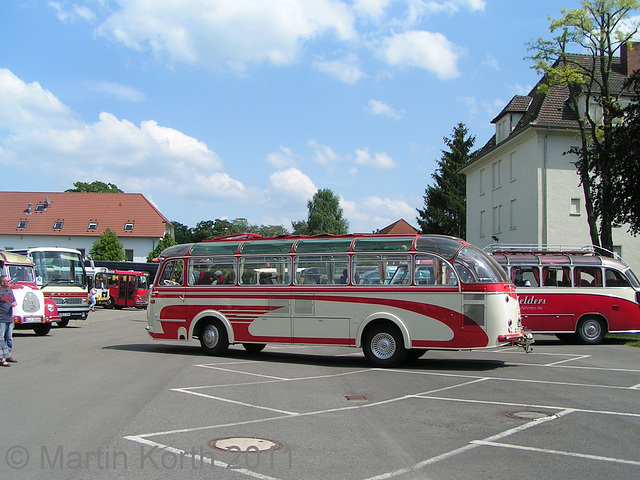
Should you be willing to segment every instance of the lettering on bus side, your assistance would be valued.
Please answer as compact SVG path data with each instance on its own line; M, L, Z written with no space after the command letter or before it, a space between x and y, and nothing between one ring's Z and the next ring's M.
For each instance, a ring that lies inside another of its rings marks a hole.
M524 305L544 305L547 303L545 298L538 298L537 299L535 295L527 295L525 296L519 296L519 303L521 306Z

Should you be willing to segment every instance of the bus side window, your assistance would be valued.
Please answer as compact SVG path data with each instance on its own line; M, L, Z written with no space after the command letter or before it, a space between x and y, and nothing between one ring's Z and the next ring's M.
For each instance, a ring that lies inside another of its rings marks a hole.
M538 287L540 284L540 276L539 272L538 267L526 266L519 266L517 267L512 267L511 271L511 275L512 281L516 286L531 287Z
M606 279L606 287L630 287L629 283L625 276L620 272L616 270L610 269L606 269L605 277Z
M562 287L566 287L571 286L570 273L569 267L543 267L543 286Z
M577 287L602 287L602 273L600 268L594 267L576 267L574 270L574 285Z

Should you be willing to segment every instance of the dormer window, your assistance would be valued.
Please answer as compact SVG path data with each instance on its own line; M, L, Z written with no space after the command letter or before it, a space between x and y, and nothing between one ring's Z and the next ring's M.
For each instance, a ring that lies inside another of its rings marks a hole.
M47 205L45 204L37 204L36 207L35 211L38 212L42 212L46 209Z
M124 229L126 231L133 231L134 227L134 223L132 222L127 222L126 224L125 222Z
M19 229L23 229L27 227L28 221L24 220L22 220L18 222L17 228Z
M64 221L55 221L53 225L53 229L55 230L59 230L62 229Z
M98 222L92 221L90 221L87 228L89 230L96 230L97 228Z

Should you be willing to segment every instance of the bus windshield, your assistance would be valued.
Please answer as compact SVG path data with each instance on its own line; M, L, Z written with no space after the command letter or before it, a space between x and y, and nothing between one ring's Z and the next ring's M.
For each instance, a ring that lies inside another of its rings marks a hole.
M461 279L465 283L493 283L508 282L506 274L497 262L473 246L468 245L460 249L454 261L454 265Z
M82 262L81 255L71 252L49 251L34 251L32 254L37 276L36 280L38 285L43 288L50 284L61 285L70 285L86 287L86 277Z

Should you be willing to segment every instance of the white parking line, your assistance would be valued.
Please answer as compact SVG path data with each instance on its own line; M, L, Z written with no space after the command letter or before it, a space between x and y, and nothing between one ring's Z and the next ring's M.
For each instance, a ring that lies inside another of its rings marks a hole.
M477 447L483 444L482 442L492 442L523 431L536 426L559 418L572 412L572 410L565 410L553 416L540 418L527 423L492 436L480 441L473 441L462 447L430 458L420 462L412 466L365 479L366 480L384 480L408 473L414 472L434 463L453 457Z
M640 462L636 461L588 454L584 454L576 452L571 452L549 449L508 444L489 441L474 441L471 443L478 445L521 450L532 452L549 454L573 457L592 460L640 466Z

